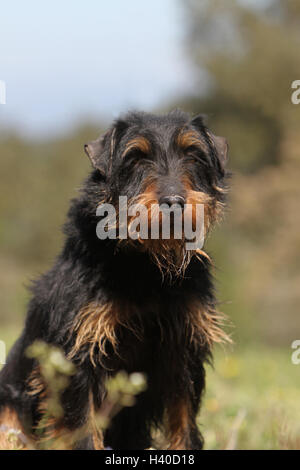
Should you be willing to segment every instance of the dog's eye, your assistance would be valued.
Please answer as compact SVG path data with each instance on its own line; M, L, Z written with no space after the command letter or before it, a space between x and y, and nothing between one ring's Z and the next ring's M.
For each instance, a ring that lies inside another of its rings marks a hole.
M185 156L191 159L196 162L201 163L206 166L209 166L209 163L208 158L204 151L197 146L193 145L194 146L189 146L185 151Z
M124 160L128 162L132 161L136 161L148 159L149 158L149 154L144 152L141 150L137 148L133 148L127 152L124 158Z

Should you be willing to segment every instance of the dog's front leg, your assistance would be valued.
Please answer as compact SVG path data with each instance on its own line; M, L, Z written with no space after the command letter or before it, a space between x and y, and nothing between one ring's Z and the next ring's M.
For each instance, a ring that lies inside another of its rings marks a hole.
M60 402L58 406L62 408L59 413L53 411L53 402L51 406L51 395L37 368L28 383L28 388L27 393L34 404L35 425L32 430L32 435L37 447L44 449L103 449L103 439L101 431L99 431L96 425L94 413L93 397L90 388L90 382L86 367L80 367L70 379L70 382L60 397Z
M171 398L167 406L167 436L169 443L169 449L176 450L198 450L203 449L204 441L197 425L196 419L200 408L201 400L205 385L205 370L202 363L198 360L198 355L190 354L188 363L184 367L186 374L181 385ZM198 363L197 367L194 366Z
M200 450L203 446L203 439L196 423L196 414L192 408L192 403L188 397L180 397L172 402L168 407L167 412L167 438L169 442L168 450Z

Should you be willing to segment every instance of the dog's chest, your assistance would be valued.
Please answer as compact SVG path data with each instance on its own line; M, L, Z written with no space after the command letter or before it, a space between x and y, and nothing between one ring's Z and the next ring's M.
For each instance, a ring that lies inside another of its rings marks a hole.
M128 372L141 371L148 373L156 368L161 366L163 360L168 363L181 361L182 352L188 347L192 340L191 335L192 326L190 321L188 308L184 305L169 303L154 301L156 302L148 302L143 305L130 304L123 302L119 309L115 314L118 320L115 323L113 335L109 335L106 346L106 353L102 359L103 363L107 369L118 370L127 370Z

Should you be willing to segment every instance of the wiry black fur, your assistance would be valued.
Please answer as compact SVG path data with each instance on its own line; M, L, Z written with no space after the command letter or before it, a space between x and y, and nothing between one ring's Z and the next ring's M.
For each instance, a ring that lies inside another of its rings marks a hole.
M74 430L84 423L89 413L88 394L92 392L96 408L100 407L105 394L104 385L106 377L122 369L130 372L141 371L147 375L148 389L138 397L136 406L122 410L115 418L105 436L105 444L115 449L143 449L152 445L151 427L162 424L164 410L183 397L190 403L189 448L202 449L203 440L195 421L204 387L205 375L204 364L210 357L210 346L199 338L191 342L187 331L186 310L190 298L197 298L204 306L213 306L215 302L209 260L192 258L183 278L163 279L160 271L147 252L137 250L132 246L116 249L117 240L99 240L96 235L96 208L105 193L115 200L119 194L126 194L130 197L137 194L147 171L147 164L133 169L130 161L122 162L118 155L123 151L126 141L142 131L157 149L156 160L162 159L166 168L168 156L167 145L175 131L183 126L196 130L208 143L210 153L201 156L199 162L191 161L183 165L190 165L196 188L220 199L221 195L216 193L212 182L224 187L225 173L217 151L208 136L206 127L199 118L191 122L188 115L177 111L161 117L142 113L132 113L117 121L113 127L115 152L111 145L112 129L107 133L101 142L102 151L78 198L72 201L64 231L66 238L62 251L52 268L34 283L24 331L10 352L7 363L0 374L0 409L8 405L16 410L22 422L32 430L41 417L38 411L39 398L27 395L27 380L36 363L25 355L26 349L36 338L61 347L67 354L74 343L74 336L70 338L70 327L79 311L92 302L100 304L111 299L116 299L134 304L138 310L143 332L142 340L126 327L118 329L119 344L117 356L112 349L109 357L104 359L106 368L98 362L96 368L91 364L89 356L84 349L73 358L78 370L63 395L64 427ZM81 446L88 447L92 444L87 439Z

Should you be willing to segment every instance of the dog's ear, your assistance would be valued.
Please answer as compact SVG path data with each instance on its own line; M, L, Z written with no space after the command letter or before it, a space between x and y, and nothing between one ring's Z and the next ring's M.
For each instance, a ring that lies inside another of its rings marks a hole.
M208 133L212 141L217 152L218 158L220 162L220 164L223 170L224 170L228 160L228 143L225 137L217 136L210 132Z
M226 138L219 136L214 135L213 133L208 130L205 124L206 116L204 115L197 115L192 119L191 124L198 129L207 136L209 140L213 145L215 149L221 169L224 171L228 160L228 144Z
M95 169L99 170L102 175L106 177L109 162L110 158L110 150L107 148L112 146L108 142L113 140L113 129L110 129L102 136L95 140L91 141L84 145L84 150L90 160L92 165Z
M84 145L84 149L89 158L91 162L93 167L99 171L105 177L110 173L112 164L112 160L117 146L123 133L128 127L124 121L118 120L104 135L93 141L91 141Z
M89 158L94 168L96 168L100 170L101 162L101 155L103 151L103 137L100 138L96 140L92 141L91 141L84 145L84 150L87 155ZM102 168L103 172L104 168Z
M204 114L199 114L194 117L193 117L191 121L191 125L197 128L201 131L202 131L206 128L205 123L207 119L207 116Z

